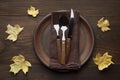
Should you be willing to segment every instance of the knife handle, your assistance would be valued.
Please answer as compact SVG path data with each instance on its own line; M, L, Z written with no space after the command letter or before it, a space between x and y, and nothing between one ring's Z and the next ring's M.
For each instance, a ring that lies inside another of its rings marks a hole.
M65 40L62 40L62 48L61 59L62 59L61 64L65 64Z
M67 38L66 43L66 64L68 62L70 51L70 44L71 46L70 42L71 44L71 39L69 38Z
M61 63L62 63L61 54L61 46L60 39L57 39L57 44L58 56L58 62Z

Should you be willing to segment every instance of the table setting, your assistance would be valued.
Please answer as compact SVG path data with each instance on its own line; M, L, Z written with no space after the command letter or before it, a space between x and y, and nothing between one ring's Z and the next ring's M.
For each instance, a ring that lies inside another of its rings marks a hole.
M0 32L0 71L2 76L0 76L0 80L58 80L74 80L72 79L81 80L119 80L120 69L119 60L120 60L119 55L120 48L119 43L120 45L120 39L119 35L120 35L119 29L120 23L119 24L120 17L119 15L120 11L119 12L120 0L105 0L107 1L101 0L102 1L96 0L89 1L87 0L74 0L76 1L68 0L64 1L60 0L61 1L55 0L50 1L42 0L35 0L27 1L29 0L24 1L14 0L11 1L7 0L1 0L0 3Z
M94 46L94 35L91 27L87 21L87 20L84 19L84 17L79 16L79 12L72 9L70 10L64 10L53 12L47 15L47 17L43 18L44 19L40 22L39 26L35 29L34 33L34 46L37 54L41 61L48 67L52 69L55 69L61 71L67 71L76 69L77 70L85 63L90 56L91 53ZM47 51L48 49L48 53L42 52L41 48L46 48ZM85 58L81 59L81 56ZM43 30L42 27L45 27ZM42 60L42 59L46 59L47 60ZM85 26L87 28L84 28ZM83 28L81 28L82 26ZM47 40L46 38L47 36ZM43 39L43 43L42 41ZM51 23L48 23L49 22ZM47 43L49 44L46 44ZM46 46L48 47L45 47ZM48 55L45 55L46 54ZM47 62L44 62L45 61Z

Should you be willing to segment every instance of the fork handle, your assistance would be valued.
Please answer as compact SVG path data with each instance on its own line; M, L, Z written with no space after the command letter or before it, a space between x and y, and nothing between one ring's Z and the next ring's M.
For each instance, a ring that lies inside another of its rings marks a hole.
M58 56L58 61L61 65L62 62L61 53L61 45L59 37L57 40L57 44Z
M61 59L62 59L61 64L65 64L65 40L62 40L62 48Z

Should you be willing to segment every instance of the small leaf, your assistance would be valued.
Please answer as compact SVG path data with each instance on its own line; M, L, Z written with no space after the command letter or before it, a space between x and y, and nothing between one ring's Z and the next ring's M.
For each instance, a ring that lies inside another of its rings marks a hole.
M39 9L35 10L35 7L31 6L27 11L28 14L34 16L32 17L36 17L39 13L39 10L37 10Z
M110 24L110 23L108 19L104 19L104 17L103 17L99 20L98 21L98 25L97 23L98 28L101 28L101 31L104 32L112 29L109 28Z
M111 64L115 64L111 61L112 57L110 54L109 56L107 51L106 54L105 52L102 56L100 53L97 54L95 58L93 58L94 63L97 65L98 65L98 69L101 70L102 70L109 67Z
M21 55L15 56L13 57L12 60L14 63L10 65L10 69L11 67L10 72L14 72L12 73L17 74L21 69L24 73L25 74L28 72L29 68L27 67L31 67L31 66L30 62L25 60L24 56L20 54Z
M21 29L20 25L16 24L17 25L13 26L9 24L7 26L7 30L5 32L10 35L6 38L9 40L12 40L13 42L16 41L19 34L23 29L23 26Z

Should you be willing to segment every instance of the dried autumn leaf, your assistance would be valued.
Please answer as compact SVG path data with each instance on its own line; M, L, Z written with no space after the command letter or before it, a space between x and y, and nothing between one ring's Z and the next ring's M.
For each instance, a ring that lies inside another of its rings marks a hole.
M24 73L25 75L28 71L30 66L31 67L32 66L30 62L25 60L24 56L20 54L21 55L15 56L13 57L12 60L14 63L10 65L10 69L11 67L10 72L14 72L12 73L17 74L21 69Z
M7 26L7 30L5 32L10 35L6 38L9 40L12 40L13 42L16 41L19 34L23 29L23 26L21 29L20 25L16 24L17 25L13 26L9 24Z
M37 8L35 11L35 7L31 6L27 11L28 14L33 16L34 17L35 17L39 14L39 10Z
M98 25L97 23L98 28L101 28L101 32L102 31L104 32L112 29L109 28L110 24L108 19L104 19L104 17L103 17L99 20L98 21Z
M110 54L109 56L107 51L106 54L105 52L102 56L100 53L97 54L95 58L93 58L94 63L97 65L98 65L98 69L101 70L106 69L104 68L108 68L108 66L112 65L110 64L115 64L111 61L112 57Z

